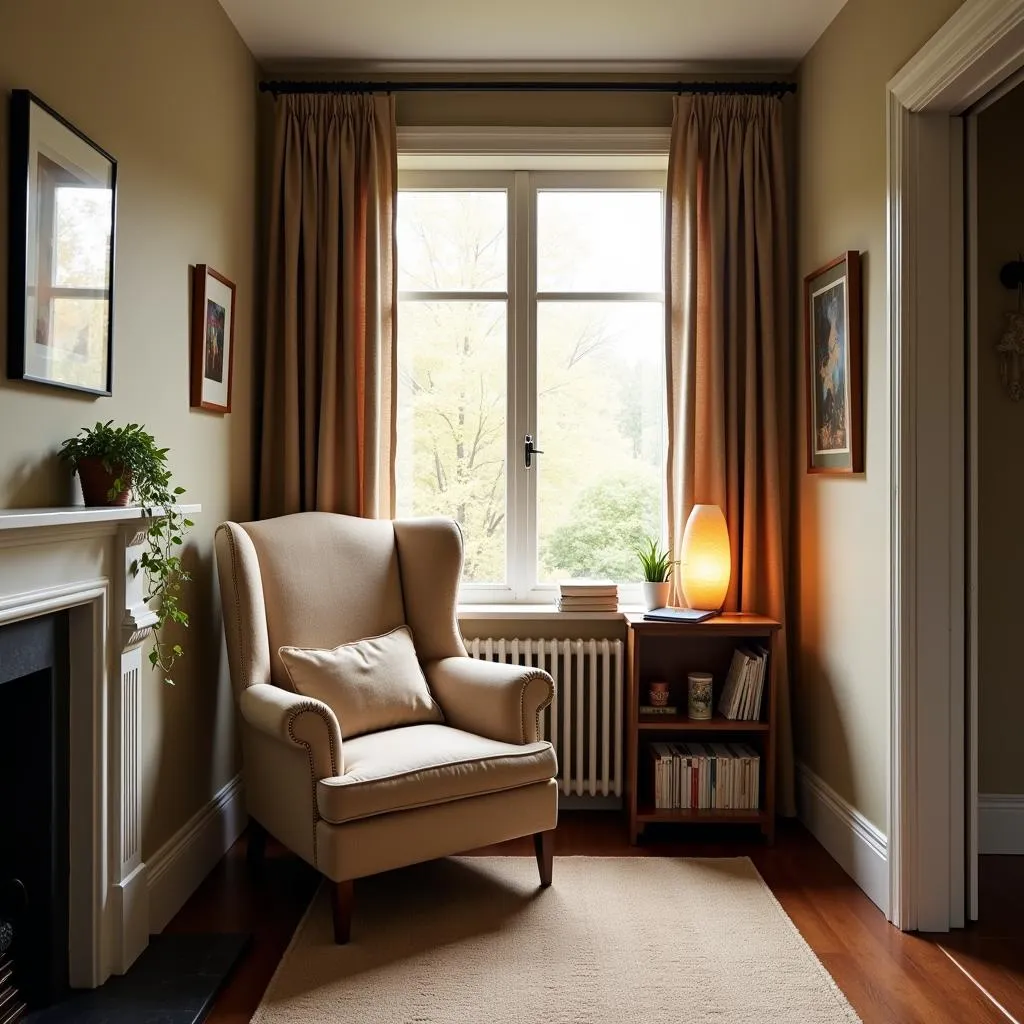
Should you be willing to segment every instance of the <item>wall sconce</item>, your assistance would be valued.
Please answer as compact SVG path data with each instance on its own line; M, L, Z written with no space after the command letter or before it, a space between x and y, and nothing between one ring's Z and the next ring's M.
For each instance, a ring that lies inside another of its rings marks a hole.
M691 609L718 611L723 605L728 591L731 575L731 550L727 524L721 508L717 505L695 504L689 515L682 540L680 554L679 579L684 598Z
M1003 331L996 348L1000 363L1000 377L1011 399L1018 402L1024 395L1024 259L1019 258L1002 266L1000 273L1000 282L1008 289L1016 289L1018 296L1017 310L1005 314Z

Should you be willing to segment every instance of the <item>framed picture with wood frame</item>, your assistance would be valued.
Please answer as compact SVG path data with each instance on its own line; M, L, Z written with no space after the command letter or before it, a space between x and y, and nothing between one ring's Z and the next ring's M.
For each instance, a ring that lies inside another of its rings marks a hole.
M230 280L207 265L199 264L193 270L191 334L191 371L190 406L228 414L231 410L231 397L233 366L235 301L236 287Z
M861 302L861 265L859 251L848 251L804 278L804 338L806 367L807 469L809 473L850 474L864 472L863 437Z

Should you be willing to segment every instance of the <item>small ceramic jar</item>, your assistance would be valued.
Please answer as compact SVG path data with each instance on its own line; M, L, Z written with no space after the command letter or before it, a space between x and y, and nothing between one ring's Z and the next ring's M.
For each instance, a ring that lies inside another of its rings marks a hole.
M688 718L696 720L708 720L712 718L713 688L712 674L706 673L690 673L687 678L688 682Z
M668 704L669 696L669 684L666 682L659 681L650 683L649 696L650 704L655 707L663 707Z

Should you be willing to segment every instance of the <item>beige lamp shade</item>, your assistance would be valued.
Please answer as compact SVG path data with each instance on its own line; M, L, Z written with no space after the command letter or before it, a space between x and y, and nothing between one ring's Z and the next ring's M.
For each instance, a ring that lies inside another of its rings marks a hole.
M731 574L731 550L727 524L721 508L716 505L697 504L693 506L684 531L680 555L680 583L684 598L690 608L702 610L720 610L727 595Z

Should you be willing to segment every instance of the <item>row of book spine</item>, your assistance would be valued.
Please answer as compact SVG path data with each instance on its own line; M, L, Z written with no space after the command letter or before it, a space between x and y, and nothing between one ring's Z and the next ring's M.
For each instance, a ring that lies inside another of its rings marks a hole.
M760 753L750 745L741 743L653 742L648 747L654 774L655 809L682 809L751 810L760 807Z

